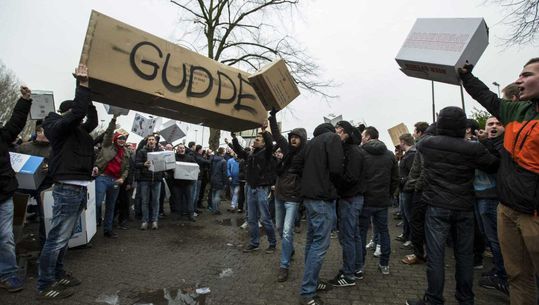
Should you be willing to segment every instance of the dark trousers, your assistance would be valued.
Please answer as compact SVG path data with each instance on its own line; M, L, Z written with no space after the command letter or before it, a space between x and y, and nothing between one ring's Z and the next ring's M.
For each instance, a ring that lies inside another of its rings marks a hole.
M486 248L486 244L483 230L482 230L480 218L481 217L477 203L474 206L474 265L483 265L483 254Z
M240 181L239 186L240 187L238 197L238 209L244 210L245 198L245 181Z
M427 204L422 198L422 192L414 192L412 197L411 218L411 222L409 223L411 231L411 239L413 246L414 250L414 254L418 257L423 259L425 256L424 250L425 236L425 213L427 208Z
M164 214L164 202L166 195L165 187L163 183L161 182L162 184L160 189L159 206L159 215Z
M474 305L473 280L473 241L474 235L473 231L474 221L474 216L473 211L459 211L429 206L426 213L425 227L428 228L425 232L427 255L427 277L428 287L425 296L428 303L432 305L444 304L444 300L443 296L445 276L445 258L446 241L451 234L453 242L453 248L456 265L455 269L456 289L455 297L460 305Z
M207 179L202 179L201 181L197 206L200 209L204 208L203 201L206 189L206 187L208 183ZM210 196L207 197L211 197L211 193L210 191ZM211 199L207 200L210 201Z
M169 200L170 212L172 213L176 213L177 211L176 209L177 205L175 201L176 199L173 188L174 188L174 179L172 178L168 178L170 179L165 179L165 181L170 191L170 196L168 200Z
M115 217L117 217L119 225L120 224L126 223L129 219L130 206L131 202L131 197L132 191L130 190L126 190L126 185L125 183L120 186L119 193L115 207Z

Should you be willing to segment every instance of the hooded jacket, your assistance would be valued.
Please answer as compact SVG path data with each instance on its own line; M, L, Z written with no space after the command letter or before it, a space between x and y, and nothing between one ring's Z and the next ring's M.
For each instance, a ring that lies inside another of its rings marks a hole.
M288 135L288 140L281 134L275 117L271 116L269 118L270 128L277 145L281 150L283 157L277 165L277 177L275 189L276 198L282 201L293 202L297 202L301 201L301 174L303 167L301 155L307 143L307 131L303 128L294 128ZM301 140L300 146L296 148L289 144L292 135L298 136Z
M405 186L408 180L409 175L412 168L417 150L414 144L407 152L405 152L403 157L399 163L400 190L403 192L410 192L410 190L405 190Z
M210 180L213 190L224 190L227 182L227 162L223 156L217 155L213 155L210 160L211 163L210 168Z
M498 118L505 128L504 139L504 149L501 154L501 160L497 178L497 189L501 203L519 212L529 214L539 213L539 114L538 110L539 100L515 102L501 99L494 93L490 91L486 85L470 73L461 75L464 87L469 94L493 115Z
M364 157L364 171L363 175L365 183L364 204L366 207L379 208L384 208L392 205L392 199L398 187L399 183L398 168L397 161L393 153L389 151L384 143L378 140L374 139L360 146Z
M337 126L342 127L349 136L346 141L342 143L344 157L343 164L343 173L336 182L339 198L349 198L365 193L365 184L363 180L363 176L364 156L361 152L359 145L361 141L361 136L359 130L346 121L337 122Z
M49 173L54 181L75 180L89 181L92 180L92 172L95 160L93 140L89 133L97 127L98 123L97 112L95 106L91 103L90 92L88 88L79 86L72 104L72 108L67 112L62 115L51 112L43 121L43 127L45 135L49 140L52 150L49 160ZM81 123L85 116L87 122Z
M0 204L2 204L10 198L18 187L18 184L15 173L11 166L11 161L9 153L9 147L12 142L15 141L18 135L23 129L25 125L27 117L31 107L31 101L20 98L14 107L12 115L9 121L4 126L0 128Z
M124 149L123 155L121 161L120 174L120 178L125 181L129 173L129 159L130 155L125 147L119 148L116 144L117 139L121 134L115 134L114 130L116 126L116 118L113 118L110 122L108 127L105 133L103 138L102 147L98 154L96 161L96 168L98 166L99 174L103 174L109 162L118 155L118 149Z
M246 160L245 169L246 181L248 185L254 188L261 186L270 186L274 184L276 176L274 163L272 154L273 150L273 139L269 132L263 132L262 135L266 146L261 148L256 148L248 154L239 143L236 137L233 137L232 141L233 149L239 158ZM226 176L226 166L225 168L225 178Z
M342 174L343 168L344 155L340 138L335 132L334 127L328 123L323 123L316 127L313 134L314 138L308 142L302 154L303 168L301 182L301 194L302 198L314 200L332 201L338 198L337 190L335 185Z
M462 109L455 107L446 107L440 111L437 123L437 135L428 137L418 143L417 148L422 155L424 167L424 182L423 197L428 205L452 210L471 211L475 202L475 195L473 185L476 169L480 169L491 173L496 171L499 161L494 155L490 154L486 148L478 142L470 141L464 139L466 128L466 117Z

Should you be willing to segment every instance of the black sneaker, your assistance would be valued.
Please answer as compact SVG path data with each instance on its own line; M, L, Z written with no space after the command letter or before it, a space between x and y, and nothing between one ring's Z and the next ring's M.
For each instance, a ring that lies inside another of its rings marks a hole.
M77 286L81 284L81 281L78 279L72 276L72 274L68 272L66 272L61 278L57 279L57 283L62 286L65 287L72 287Z
M245 247L243 250L244 253L248 253L259 250L259 247L257 246L252 245L248 245L246 249Z
M282 268L282 266L279 270L278 277L278 282L285 282L288 278L288 269L286 268Z
M54 283L45 288L45 289L38 292L37 299L44 300L64 299L73 295L74 291L63 286L59 284L57 283L59 282L54 282Z
M109 232L104 232L104 237L111 238L111 239L115 239L119 237L117 233L111 232L107 231Z
M0 288L6 289L7 291L11 293L21 291L24 287L24 282L18 277L16 275L5 280L0 281Z
M315 296L311 298L306 298L302 299L301 303L299 304L306 305L322 305L324 304L321 299L317 296Z
M424 300L418 299L407 299L406 301L406 305L428 305Z
M487 289L495 289L509 296L508 282L495 275L491 275L489 276L483 276L479 281L479 286L480 286Z
M364 279L364 274L362 270L358 270L360 271L356 271L354 274L356 280L360 280Z
M274 246L270 245L265 251L266 254L273 254L275 252L276 248L276 246L272 245Z
M323 292L328 291L332 289L332 286L328 283L324 281L319 280L317 286L316 290L319 291Z
M342 287L355 286L356 284L354 279L351 279L344 276L344 274L339 274L333 279L327 282L330 284L335 287Z

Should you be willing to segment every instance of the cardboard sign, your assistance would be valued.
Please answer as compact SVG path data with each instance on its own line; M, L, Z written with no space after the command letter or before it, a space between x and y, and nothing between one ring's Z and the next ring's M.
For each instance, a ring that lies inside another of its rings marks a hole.
M172 119L233 131L249 129L258 126L265 120L267 115L265 110L248 80L249 74L218 62L116 20L93 10L89 23L80 62L87 65L93 100L108 104Z
M324 121L324 123L329 123L334 126L340 121L344 120L343 119L342 115L339 115L339 116L332 118L323 117Z
M174 120L170 120L162 126L160 132L160 136L168 142L168 143L172 143L186 136L186 135L182 130L178 122Z
M131 131L136 134L144 138L145 137L153 133L155 129L159 122L159 118L155 118L151 117L147 118L142 115L137 113L135 116L132 127Z
M278 110L282 109L295 99L300 93L295 81L288 69L284 60L279 58L274 61L249 77L249 79L266 110L270 110L274 108Z
M120 115L128 115L130 110L119 107L103 104L108 114L115 114L119 116Z
M87 200L87 209L82 211L81 215L76 224L74 232L68 243L69 248L80 246L88 243L96 233L96 213L95 190L95 181L93 181L88 185ZM45 229L47 237L51 228L53 213L54 200L52 194L52 188L51 188L42 192L41 196L43 204Z
M409 133L407 126L403 123L401 123L389 129L388 128L388 132L395 147L396 146L400 144L400 142L399 138L402 134Z
M199 165L196 163L182 162L175 162L174 179L183 180L198 180L199 170L200 172Z
M174 151L161 151L157 152L147 152L147 160L152 162L151 163L149 170L154 172L158 172L175 169L175 165L176 161Z
M32 105L30 111L30 118L33 120L43 119L51 112L55 112L54 96L52 91L48 91L34 90L31 95L32 101Z
M25 189L36 190L40 185L46 176L46 172L44 170L44 157L33 156L24 154L10 152L10 157L11 165L16 174L19 189Z
M488 45L488 28L483 18L418 18L398 54L396 60L400 67L402 72L409 76L452 84L460 86L460 79L457 69L467 62L475 65Z

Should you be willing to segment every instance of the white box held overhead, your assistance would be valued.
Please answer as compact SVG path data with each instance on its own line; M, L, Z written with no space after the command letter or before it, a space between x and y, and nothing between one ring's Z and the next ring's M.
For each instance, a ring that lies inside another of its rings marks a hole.
M418 18L396 57L397 62L401 68L402 72L409 76L451 84L460 85L460 80L457 69L467 62L475 65L488 45L488 28L483 18Z

